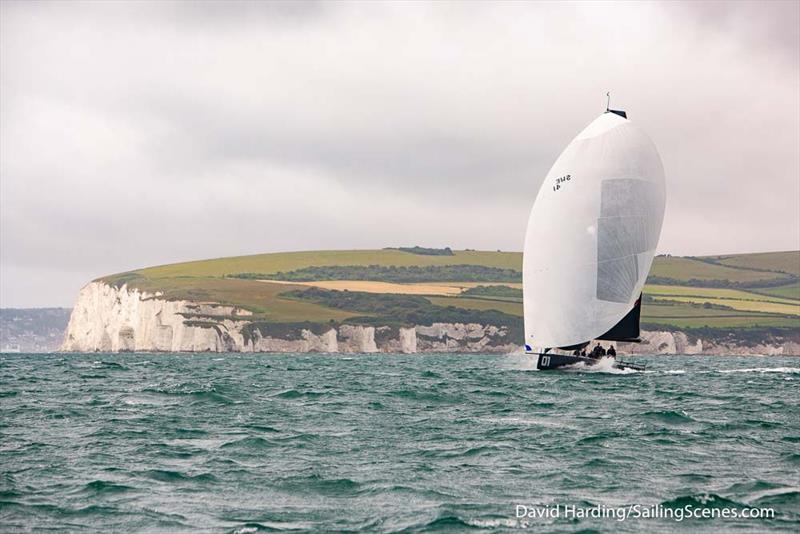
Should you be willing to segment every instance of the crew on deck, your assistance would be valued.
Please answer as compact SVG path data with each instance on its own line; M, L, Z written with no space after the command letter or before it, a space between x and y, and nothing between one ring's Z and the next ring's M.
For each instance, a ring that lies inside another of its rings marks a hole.
M597 344L592 350L589 354L589 358L599 359L605 356L611 356L612 358L616 358L616 351L613 345L609 346L608 351L599 344L601 343L597 343ZM582 355L585 355L585 351L583 351Z
M601 358L606 355L606 351L598 342L597 344L593 349L589 356L589 357L597 359Z

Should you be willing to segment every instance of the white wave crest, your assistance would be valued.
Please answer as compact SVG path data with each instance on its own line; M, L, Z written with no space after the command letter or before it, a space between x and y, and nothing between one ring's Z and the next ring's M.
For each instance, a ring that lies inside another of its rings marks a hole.
M465 520L467 524L475 527L493 529L502 527L511 528L524 528L525 524L517 519L511 518L496 518L486 519L477 518Z
M781 373L796 374L800 373L800 367L760 367L758 368L730 369L728 370L717 370L718 373Z
M534 355L523 353L510 353L505 355L505 367L512 370L532 371L537 371L537 361L538 355Z
M588 364L581 362L568 366L564 367L565 370L571 370L575 371L596 373L617 374L632 374L640 372L632 368L621 369L614 367L616 360L610 357L604 357L599 359L596 363Z

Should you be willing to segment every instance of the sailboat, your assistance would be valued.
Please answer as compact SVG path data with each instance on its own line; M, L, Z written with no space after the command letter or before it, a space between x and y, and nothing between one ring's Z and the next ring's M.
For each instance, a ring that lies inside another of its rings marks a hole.
M608 108L569 143L551 168L540 188L531 211L526 233L523 260L523 298L526 354L538 355L537 369L546 370L579 364L596 365L600 359L582 355L591 341L639 342L639 324L642 288L648 275L660 235L665 207L665 182L663 165L654 144L643 131L627 118L626 112ZM640 365L614 359L613 367L641 369Z

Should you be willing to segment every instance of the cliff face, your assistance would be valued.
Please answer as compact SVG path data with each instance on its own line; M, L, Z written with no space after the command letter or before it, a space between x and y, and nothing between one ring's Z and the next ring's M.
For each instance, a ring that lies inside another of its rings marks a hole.
M642 343L622 343L618 344L620 351L626 354L696 354L719 355L764 355L768 356L785 355L800 356L800 341L782 339L752 344L748 344L732 341L701 339L690 340L685 332L655 331L643 331L641 337Z
M186 301L171 301L124 286L117 288L101 282L92 282L81 290L72 313L61 350L79 352L165 351L170 352L349 352L358 353L384 352L405 353L428 352L474 352L507 353L520 351L520 345L508 337L508 330L502 326L454 323L438 323L398 329L387 326L344 325L316 333L304 328L279 336L264 332L251 319L252 313L236 307ZM684 332L642 332L642 344L619 344L618 348L622 354L729 354L800 355L800 343L795 340L779 340L754 346L699 339L690 340Z
M251 312L227 306L200 304L184 301L168 301L124 286L118 289L100 282L93 282L81 289L68 325L62 351L227 351L243 344L243 338L235 326L242 322L229 318L242 316L243 320ZM215 328L193 318L201 316L220 316L219 325Z

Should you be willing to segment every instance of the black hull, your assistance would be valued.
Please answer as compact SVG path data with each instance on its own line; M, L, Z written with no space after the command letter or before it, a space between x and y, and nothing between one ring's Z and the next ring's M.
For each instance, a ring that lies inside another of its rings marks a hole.
M592 366L597 364L599 360L583 356L564 355L554 354L538 354L537 369L542 370L554 370L581 363L587 366ZM613 367L617 369L631 369L641 371L645 370L645 366L621 361L615 361Z

